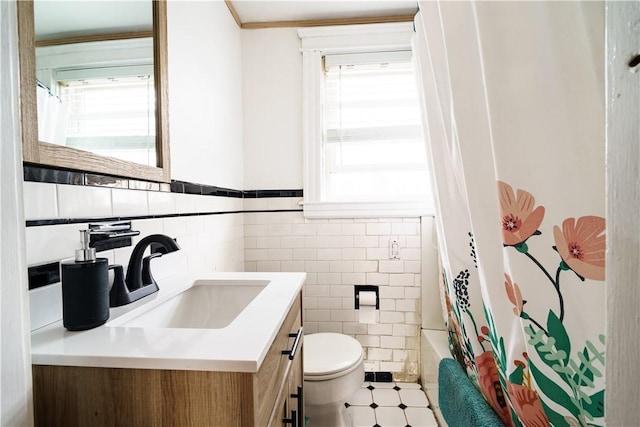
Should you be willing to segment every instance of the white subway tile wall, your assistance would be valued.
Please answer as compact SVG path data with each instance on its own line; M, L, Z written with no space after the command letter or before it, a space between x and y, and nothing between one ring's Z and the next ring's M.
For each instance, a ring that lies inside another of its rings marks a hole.
M109 217L113 215L111 192L111 188L99 188L71 185L57 185L57 195L59 216L62 218L74 218Z
M25 211L26 220L73 218L94 218L120 216L135 216L203 212L237 212L243 209L243 199L223 197L190 195L160 192L26 182L24 187ZM140 235L133 238L133 245L147 235L161 233L176 238L182 249L173 255L154 260L158 273L153 273L157 278L170 273L176 262L184 263L190 271L242 271L244 267L244 222L242 213L235 213L132 220L132 229L140 231ZM32 226L26 228L27 262L29 266L72 258L79 245L79 230L87 228L88 223ZM61 294L59 285L52 285L30 292L31 330L36 329L61 318ZM126 267L134 246L101 252L99 256Z
M113 213L114 216L148 215L148 201L146 192L142 191L135 191L124 189L112 189L111 194Z
M276 202L272 199L245 200L245 209L259 211L245 214L245 271L307 271L307 280L303 288L304 320L305 333L336 332L354 336L365 348L365 371L391 371L397 381L416 381L419 375L421 307L421 229L420 218L326 219L306 220L301 212L267 212ZM379 285L380 299L379 324L358 323L358 313L355 309L354 288L356 284ZM390 259L389 242L392 238L399 243L399 260ZM279 209L299 209L296 199L280 199ZM290 204L288 208L283 204L288 200Z
M55 185L42 183L30 182L24 182L23 188L25 217L29 219L41 219L58 218L57 193Z

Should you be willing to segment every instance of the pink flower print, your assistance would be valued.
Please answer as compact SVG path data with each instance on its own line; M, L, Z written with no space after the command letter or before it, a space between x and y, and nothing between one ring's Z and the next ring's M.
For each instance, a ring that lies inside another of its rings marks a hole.
M606 247L605 224L605 218L594 216L585 216L577 219L573 218L568 218L563 221L562 231L559 226L554 226L554 237L556 248L564 263L577 274L582 277L601 281L605 279L605 251Z
M499 374L493 352L490 349L475 357L475 362L478 369L478 381L481 390L488 402L507 426L512 426L509 409L500 383Z
M518 190L516 197L511 186L499 180L498 185L501 214L501 223L503 243L508 246L518 245L524 242L537 231L544 217L545 210L543 206L539 206L534 209L535 203L535 199L530 193L523 190Z
M513 283L509 275L505 273L505 287L508 298L514 306L513 311L516 316L520 316L523 311L523 301L521 293L518 285Z
M528 387L516 384L508 383L507 388L508 392L513 408L523 425L527 427L549 427L550 423L545 413L537 393Z

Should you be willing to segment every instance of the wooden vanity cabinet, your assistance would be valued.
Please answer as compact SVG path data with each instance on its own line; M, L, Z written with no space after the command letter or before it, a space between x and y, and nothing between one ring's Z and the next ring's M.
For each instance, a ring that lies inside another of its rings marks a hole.
M35 426L177 426L240 427L291 426L304 427L304 401L293 396L302 394L303 377L302 356L303 344L301 294L299 293L257 373L142 369L131 369L33 365ZM282 353L291 351L297 336L297 346L292 358ZM293 410L295 421L291 421Z
M302 389L303 365L302 367L303 335L301 313L301 308L295 317L292 308L290 312L268 353L257 375L259 404L258 409L260 413L257 426L284 426L303 427L305 423L299 424L299 421L304 419L304 405ZM300 398L297 397L298 386L300 386ZM277 369L277 374L273 374L273 369ZM268 418L263 417L269 412ZM283 353L282 348L287 348Z

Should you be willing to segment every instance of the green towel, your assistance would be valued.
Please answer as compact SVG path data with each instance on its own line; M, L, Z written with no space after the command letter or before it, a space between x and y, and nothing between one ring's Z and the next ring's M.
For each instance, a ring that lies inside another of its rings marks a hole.
M447 423L451 427L503 427L504 425L492 408L488 404L480 392L471 381L456 360L445 358L439 363L438 392L440 410Z

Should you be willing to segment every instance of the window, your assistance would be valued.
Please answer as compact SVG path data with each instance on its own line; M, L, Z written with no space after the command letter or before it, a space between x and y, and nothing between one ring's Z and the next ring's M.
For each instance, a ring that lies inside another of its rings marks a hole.
M107 156L149 165L156 165L156 105L154 81L153 38L147 37L118 40L108 40L40 47L36 49L36 76L39 81L38 96L38 112L39 140L80 149Z
M323 165L324 199L330 201L358 201L408 200L426 197L428 174L414 70L410 51L347 55L325 55L324 60L325 67L323 107Z
M381 216L422 215L430 212L430 184L414 68L410 46L412 31L411 24L380 24L345 28L301 29L299 33L302 39L303 51L305 110L305 188L304 210L307 217Z
M143 164L156 164L155 121L155 96L153 75L145 75L70 80L61 83L61 96L67 109L66 136L66 145L113 157L125 159Z

